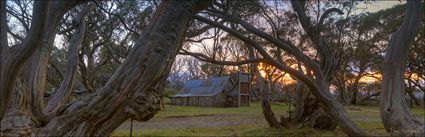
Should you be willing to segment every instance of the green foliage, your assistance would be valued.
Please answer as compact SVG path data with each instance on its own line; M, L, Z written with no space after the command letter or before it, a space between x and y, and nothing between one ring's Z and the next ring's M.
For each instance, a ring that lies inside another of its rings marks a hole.
M133 133L133 135L138 136L289 136L293 137L310 136L328 136L343 135L343 133L339 133L342 131L333 132L335 131L320 131L309 128L293 129L289 130L283 129L273 129L268 127L264 125L239 125L235 126L230 126L202 128L195 128L173 129L143 129L139 132ZM114 132L113 136L128 136L130 132L123 130L119 130L121 131Z
M173 88L164 88L164 94L163 92L164 97L170 97L178 93L178 90Z
M393 7L383 10L381 10L375 13L365 14L361 15L358 21L359 25L358 29L360 32L368 30L370 30L377 27L381 27L388 32L393 32L401 24L404 11L406 6L404 5L397 5Z
M236 15L242 17L252 16L252 15L256 14L260 11L261 7L260 9L261 3L260 5L259 1L249 0L225 0L224 2L223 0L223 5L227 5L226 9L228 13L231 13L228 15Z
M205 107L201 107L179 106L166 106L164 111L159 112L155 117L163 118L168 117L184 117L200 115L222 114L236 114L253 115L262 116L262 112L261 105L260 103L251 103L249 107L211 107L213 108ZM275 111L276 114L284 114L288 108L288 105L283 103L272 103L272 107Z

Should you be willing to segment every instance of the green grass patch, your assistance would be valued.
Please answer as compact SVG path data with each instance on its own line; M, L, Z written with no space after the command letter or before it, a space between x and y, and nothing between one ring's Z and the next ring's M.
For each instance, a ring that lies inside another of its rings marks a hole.
M293 137L310 136L342 136L345 134L338 130L331 131L325 130L317 130L309 128L293 129L272 129L267 126L263 125L257 126L259 125L245 125L241 126L224 126L220 127L200 128L184 128L158 129L143 129L134 131L133 134L135 136L147 136L145 137L152 136L195 136L193 135L200 136L289 136ZM113 133L112 137L113 136L129 136L129 130L118 130Z
M179 118L215 115L228 115L235 116L234 120L251 120L247 118L254 118L262 122L262 123L257 124L231 125L221 126L186 128L181 127L163 128L155 128L133 129L133 135L136 136L347 136L339 127L335 130L331 131L325 130L318 130L309 128L293 129L275 129L269 128L263 117L262 112L261 103L255 102L257 103L251 103L249 107L200 107L178 106L174 106L166 105L165 110L159 112L153 119L166 120L171 120L168 118ZM346 106L345 108L355 123L363 130L373 135L383 136L388 135L385 130L381 121L379 110L379 106ZM288 104L282 103L272 103L272 108L274 111L276 116L286 115L288 110ZM411 109L416 116L423 121L425 117L425 108L416 107ZM124 128L120 128L114 131L113 136L129 136L129 129ZM234 119L218 119L221 120L225 120L229 121Z
M259 103L251 103L249 107L202 107L180 106L176 106L166 105L165 109L164 110L159 112L155 117L176 117L193 116L203 115L224 114L233 114L258 115L262 115L262 111L261 104ZM286 113L287 109L288 109L288 105L283 103L272 103L272 108L275 112L276 113L281 114Z

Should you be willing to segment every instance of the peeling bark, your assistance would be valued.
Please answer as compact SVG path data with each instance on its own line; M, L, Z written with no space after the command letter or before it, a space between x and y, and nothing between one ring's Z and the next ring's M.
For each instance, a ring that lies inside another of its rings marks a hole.
M15 89L12 96L10 105L7 112L1 122L1 130L0 132L1 136L19 136L28 137L31 135L34 125L36 125L33 120L33 116L30 110L31 98L32 97L27 95L30 94L30 90L28 89L27 84L23 79L21 79L16 82Z
M321 105L317 99L307 96L303 95L300 97L302 97L299 104L296 108L294 112L290 116L286 118L281 119L285 119L288 127L309 127L319 129L333 130L337 127L338 123L323 110Z
M36 49L35 51L43 54L33 55L40 58L33 58L39 61L36 68L41 69L47 66L48 57L42 57L46 53L50 53L50 51L41 50L39 45L49 43L50 39L45 37L47 32L42 27L32 28L24 43L30 43L28 46L22 45L16 48L18 58L1 64L1 85L2 103L1 114L3 115L6 109L2 106L8 105L9 99L3 101L3 98L7 98L11 95L10 89L15 89L18 96L13 95L10 106L18 106L8 110L6 119L2 119L2 135L41 136L109 136L114 129L129 118L132 118L138 121L146 121L153 117L156 112L160 109L160 99L162 86L157 84L168 74L175 57L180 49L183 38L192 15L208 7L212 2L199 0L197 1L163 1L155 13L147 29L135 43L136 43L124 62L113 75L106 84L99 92L86 95L62 107L54 107L57 112L54 117L47 119L46 124L34 124L32 120L37 119L32 116L31 108L26 106L32 106L31 101L39 102L30 98L42 95L39 90L44 88L44 84L36 85L40 87L26 87L31 84L26 83L15 87L9 83L8 78L17 79L20 69L8 71L11 68L23 68L19 64L25 63L26 57L32 54L29 49ZM49 8L49 4L40 4L41 2L35 1L33 26L46 26L46 22L52 23L49 32L56 32L56 24L63 15L49 16L47 21L39 16L45 17L46 13L58 12ZM45 79L43 72L30 76L19 76L30 79ZM57 3L75 3L75 1L70 2L58 1ZM62 10L66 11L67 7L57 7ZM41 81L33 81L33 83L44 83ZM4 9L3 1L0 9ZM23 99L30 101L14 101ZM40 104L35 110L42 108ZM36 39L42 39L40 44ZM21 94L22 92L34 92L30 93ZM72 88L72 84L67 86ZM47 62L45 66L43 62ZM68 90L71 88L63 88Z
M10 52L14 52L8 54L9 56L3 58L4 62L3 61L1 65L0 80L0 99L2 100L0 103L0 118L3 118L4 113L6 112L7 106L9 106L11 93L12 93L14 88L15 84L14 84L18 77L19 72L21 71L25 62L34 52L38 45L42 44L42 35L45 29L47 21L46 19L50 3L49 1L38 1L34 3L33 18L31 27L24 41L19 45L14 46Z
M2 54L1 70L0 78L1 106L0 119L3 115L9 102L9 95L13 89L15 79L18 79L18 75L21 71L24 65L30 66L25 68L25 71L31 71L36 73L28 74L23 75L28 83L29 88L33 97L33 103L35 104L31 109L31 111L35 112L37 117L42 117L37 114L41 112L46 72L45 69L47 67L48 57L53 44L54 36L56 33L58 24L64 13L76 4L76 1L66 1L44 2L36 1L38 2L34 2L33 18L31 28L22 44L11 47L15 50L9 50L4 54Z
M75 5L75 1L56 1L48 6L49 10L46 24L46 29L42 31L41 43L38 43L35 51L25 63L22 72L16 72L21 74L16 77L20 80L16 82L16 85L13 91L11 103L5 116L3 117L2 122L1 131L2 135L11 136L29 136L34 128L45 124L45 118L41 111L43 104L44 87L46 78L48 60L59 22L65 12Z
M334 130L338 123L333 119L323 110L319 100L312 97L302 82L303 81L297 80L296 89L295 104L294 102L295 107L295 111L290 111L288 117L281 117L282 123L287 127L307 127L319 129ZM298 66L298 71L303 72L301 67L301 63L299 61Z
M63 110L59 111L60 116L53 118L46 126L39 128L33 134L39 136L55 136L72 135L80 131L79 135L102 136L109 135L116 127L130 117L138 121L144 121L150 119L160 109L159 104L159 93L157 93L156 85L161 79L167 75L167 71L173 62L178 52L181 48L181 43L187 28L187 24L191 18L192 15L210 5L210 1L203 1L163 1L155 13L147 28L136 42L135 46L130 52L125 60L100 91L81 98L67 106ZM107 122L112 124L106 127Z
M94 5L88 5L88 6L84 8L76 18L79 21L77 29L71 40L70 46L68 50L68 58L66 71L67 71L65 76L59 88L53 95L50 99L45 109L44 110L44 114L50 116L54 116L57 112L67 101L72 92L75 80L78 62L78 52L81 46L81 44L83 40L86 28L86 23L85 18L90 11L94 8Z
M74 1L58 1L53 3L50 7L49 14L47 20L49 21L47 25L47 29L43 35L43 42L33 55L30 60L27 61L25 72L25 77L32 95L32 101L33 105L31 105L31 110L37 119L42 123L44 123L44 114L42 114L42 110L44 107L44 98L45 86L47 78L47 66L49 62L51 50L52 50L54 41L59 24L60 20L65 13L76 4Z

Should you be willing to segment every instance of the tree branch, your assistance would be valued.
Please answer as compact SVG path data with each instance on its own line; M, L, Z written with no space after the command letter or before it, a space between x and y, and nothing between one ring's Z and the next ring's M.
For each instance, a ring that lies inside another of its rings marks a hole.
M34 52L38 45L39 45L43 42L42 39L43 33L46 27L48 11L50 5L50 1L35 1L34 3L32 24L29 32L23 43L19 45L15 46L16 48L8 59L10 59L6 63L2 64L1 77L0 81L1 103L0 118L2 118L9 103L11 93L16 81L18 73L21 71L22 67L25 62ZM5 30L1 32L8 32Z
M25 39L23 38L22 37L18 35L13 33L10 29L11 28L7 28L7 32L14 38L20 41L23 41Z
M275 60L269 55L265 49L264 49L254 41L234 30L216 22L212 21L207 18L198 15L194 15L193 18L200 21L216 27L221 29L229 33L238 38L249 45L252 46L264 57L265 63L271 64L278 68L279 69L292 75L296 77L302 81L312 89L310 90L316 91L318 90L316 84L308 77L304 74L295 69L289 67Z
M101 6L96 0L92 0L92 3L93 1L96 5L98 7L103 11L109 14L117 17L119 21L123 24L124 28L128 30L136 35L136 37L138 37L141 35L136 31L134 30L129 27L128 26L125 22L125 21L120 15L113 13L110 12ZM147 10L148 12L152 12L152 8L150 7L149 7L144 10Z
M252 33L253 33L268 41L273 43L278 48L282 49L292 55L297 59L301 61L305 64L306 67L320 71L320 70L316 69L318 68L317 64L304 54L294 45L291 42L279 39L277 39L270 35L256 28L247 22L239 18L232 16L232 17L224 15L224 13L220 11L214 10L210 10L215 13L212 14L226 20L233 21L231 22L239 23L244 28Z
M21 15L23 16L21 17L19 17L19 13L16 11L12 9L14 8L10 7L9 6L9 10L6 11L10 14L10 15L14 17L21 23L23 27L26 32L29 32L30 27L29 26L29 25L25 19L28 20L32 20L24 17L26 16Z
M185 39L185 42L194 42L198 43L204 41L202 40L211 39L215 37L216 36L212 36L210 37L202 37L201 39L197 40L191 39L189 38Z
M344 14L340 9L336 8L331 8L327 10L322 14L322 16L320 18L319 23L317 24L319 28L319 32L322 27L324 21L329 15L330 14L334 12L338 13L340 15Z
M204 54L200 53L195 53L187 51L187 50L181 49L181 51L183 51L178 54L184 55L188 55L193 57L197 59L202 61L211 63L221 65L226 65L237 66L245 64L253 63L266 62L264 59L260 58L256 58L248 59L240 61L220 61L213 58L211 58Z
M214 27L209 25L208 25L206 26L205 26L201 28L196 30L192 30L187 33L186 36L188 38L190 38L198 36L203 33L207 31L212 28Z
M322 76L329 82L331 78L336 64L334 56L331 49L330 48L325 40L321 37L320 30L320 25L313 26L310 19L305 12L304 5L305 5L305 1L295 0L291 0L291 1L293 8L297 14L302 27L306 33L307 33L314 45L320 56L320 64ZM332 10L328 10L327 9L328 13L322 17L326 17L329 13L335 12L335 9L330 9Z
M71 95L73 88L75 80L75 72L77 71L78 59L78 52L81 46L82 41L83 41L86 28L86 23L85 18L89 12L93 9L94 9L94 5L90 4L84 8L76 18L78 22L78 29L73 36L71 40L70 46L68 52L68 58L67 65L68 63L66 70L67 72L59 88L54 94L49 101L44 111L46 115L50 116L54 116L63 105L67 102L67 98Z
M0 1L0 55L0 71L3 65L4 65L4 60L5 62L7 55L8 57L9 50L7 36L7 30L9 30L8 25L7 27L6 9L6 1Z

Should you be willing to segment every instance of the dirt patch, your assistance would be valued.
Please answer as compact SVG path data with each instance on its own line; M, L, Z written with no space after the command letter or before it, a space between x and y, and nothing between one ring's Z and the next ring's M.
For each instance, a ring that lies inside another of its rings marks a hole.
M357 107L353 107L351 106L346 108L349 110L358 111L363 111L363 110Z
M171 116L160 118L154 118L146 122L141 122L133 121L133 129L157 129L180 128L200 128L214 127L229 126L236 125L259 124L266 124L266 122L261 115L257 116L251 115L242 115L220 114L210 114L206 115L181 116ZM121 125L118 129L130 129L130 120Z
M214 114L199 114L197 115L185 115L171 116L167 116L163 118L182 118L195 117L210 116L216 115Z

